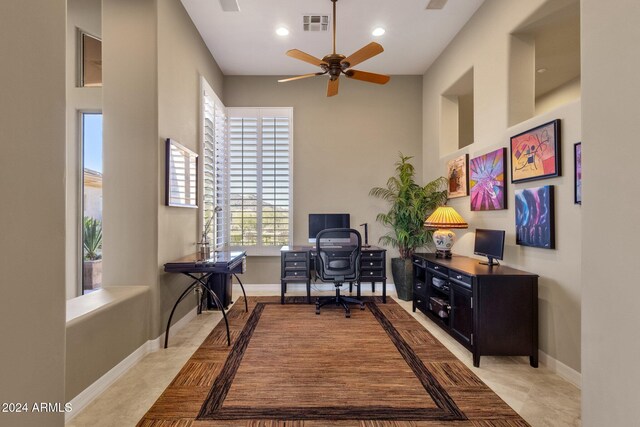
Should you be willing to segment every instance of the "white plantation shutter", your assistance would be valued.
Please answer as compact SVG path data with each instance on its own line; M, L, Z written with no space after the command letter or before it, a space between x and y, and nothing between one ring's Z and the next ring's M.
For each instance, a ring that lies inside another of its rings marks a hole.
M230 111L229 126L229 170L230 192L230 243L234 246L254 246L258 244L258 224L257 220L258 192L258 122L257 118L232 117L234 112Z
M219 100L206 81L202 78L203 94L203 127L202 150L203 165L202 170L203 180L203 198L202 203L203 209L202 230L211 219L211 221L207 236L208 240L218 249L228 245L227 220L229 210L224 208L228 205L228 182L226 128L226 114L224 105ZM223 209L218 212L214 211L217 205Z
M229 245L228 221L229 215L229 198L228 153L227 120L225 108L221 105L216 105L215 114L215 167L216 189L215 194L216 206L222 208L216 214L216 236L215 240L216 248L221 248Z
M290 117L275 116L268 117L262 116L262 201L262 216L261 220L263 245L280 246L289 244L290 225Z
M292 192L291 160L292 152L292 108L228 108L228 115L230 203L230 245L248 248L255 247L254 253L270 253L269 249L279 250L280 246L291 244L292 236L291 220L292 216L291 196Z

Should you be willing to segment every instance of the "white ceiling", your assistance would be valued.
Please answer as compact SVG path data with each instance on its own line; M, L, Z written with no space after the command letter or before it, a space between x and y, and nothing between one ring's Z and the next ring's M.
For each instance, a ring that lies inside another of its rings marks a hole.
M287 50L296 48L320 58L332 51L331 32L303 32L302 27L302 15L307 14L331 14L332 4L330 0L238 0L241 12L223 12L219 0L182 0L183 4L217 62L225 75L292 75L314 72L315 68L311 65L285 56ZM423 74L485 0L449 0L443 10L425 10L428 0L338 0L337 5L337 52L347 56L372 41L382 44L386 51L356 67L361 70L394 75L412 75ZM371 32L377 25L386 28L386 34L380 37L372 37ZM290 35L283 37L275 34L275 29L283 25L290 30Z

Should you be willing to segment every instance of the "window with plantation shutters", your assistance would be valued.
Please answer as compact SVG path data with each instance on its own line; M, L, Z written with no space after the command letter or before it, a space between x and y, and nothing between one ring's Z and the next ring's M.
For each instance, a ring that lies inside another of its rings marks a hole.
M262 254L275 253L281 246L290 244L292 237L291 219L292 215L291 161L292 151L292 108L228 108L229 174L229 195L230 245L247 249L249 253Z
M228 235L228 154L226 109L205 80L202 78L203 94L203 120L202 155L203 161L202 174L203 178L202 221L202 231L206 232L208 241L217 249L227 246L229 242Z

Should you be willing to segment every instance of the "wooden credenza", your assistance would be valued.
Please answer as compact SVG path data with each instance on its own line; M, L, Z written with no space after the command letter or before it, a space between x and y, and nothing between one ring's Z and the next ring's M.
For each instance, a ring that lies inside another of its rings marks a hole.
M414 270L413 311L418 309L473 353L473 365L479 367L481 355L525 355L530 357L530 364L534 367L538 367L538 275L504 266L493 266L481 265L477 259L454 255L451 259L436 258L434 254L415 254L413 258Z

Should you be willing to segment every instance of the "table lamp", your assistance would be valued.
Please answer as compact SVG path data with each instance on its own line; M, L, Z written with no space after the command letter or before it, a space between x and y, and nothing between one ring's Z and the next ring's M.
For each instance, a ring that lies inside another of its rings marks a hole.
M468 228L468 224L464 220L452 207L446 206L440 206L425 221L424 226L428 228L433 228L437 229L433 234L433 238L436 248L436 257L451 258L451 249L456 240L456 236L452 229L464 229Z

